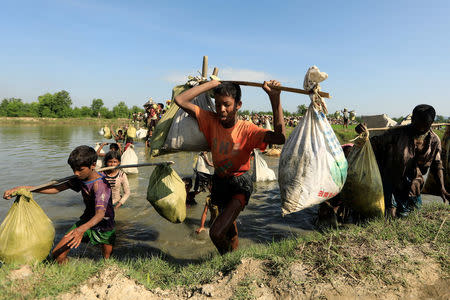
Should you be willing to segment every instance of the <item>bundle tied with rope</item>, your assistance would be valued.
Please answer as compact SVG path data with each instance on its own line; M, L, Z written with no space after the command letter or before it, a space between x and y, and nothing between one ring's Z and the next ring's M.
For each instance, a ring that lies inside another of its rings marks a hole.
M305 115L286 141L281 154L279 164L279 181L282 204L282 215L289 214L320 203L335 196L341 190L346 178L347 170L347 161L337 138L326 117L327 109L325 102L320 94L320 83L329 76L325 73L320 71L316 66L311 66L305 76L303 86L309 95L311 103Z
M364 125L363 131L358 137L353 140L354 146L347 159L349 165L347 173L347 178L341 193L341 197L347 207L349 207L363 218L382 217L385 211L385 206L382 181L376 158L369 139L369 132Z

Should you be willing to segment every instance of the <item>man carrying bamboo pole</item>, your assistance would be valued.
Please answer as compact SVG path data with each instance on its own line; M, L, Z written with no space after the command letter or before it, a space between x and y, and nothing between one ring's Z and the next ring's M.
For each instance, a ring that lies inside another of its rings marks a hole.
M435 118L436 113L433 107L429 105L423 104L415 107L412 115L411 124L405 126L392 128L385 132L381 135L372 137L370 140L375 154L382 178L386 211L389 215L393 217L397 216L402 217L407 216L414 208L420 208L422 202L421 197L421 193L424 183L423 175L427 173L429 169L434 173L439 180L441 188L441 196L444 202L450 201L450 195L446 190L444 184L443 165L441 159L441 143L439 137L431 130L431 126ZM355 129L359 134L368 129L360 123Z

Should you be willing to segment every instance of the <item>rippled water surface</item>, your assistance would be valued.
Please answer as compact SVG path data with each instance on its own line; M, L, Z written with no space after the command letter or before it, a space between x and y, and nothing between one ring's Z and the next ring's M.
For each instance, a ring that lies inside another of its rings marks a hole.
M160 217L146 199L148 180L154 167L143 167L138 175L128 175L132 194L124 206L116 214L116 223L117 237L115 253L119 255L150 254L158 254L163 253L177 260L194 259L216 251L206 232L198 235L194 232L199 224L207 193L201 193L196 197L198 205L188 208L185 222L181 224L173 224ZM101 142L103 138L97 134L99 129L93 126L53 125L0 125L0 191L19 185L37 185L53 179L73 175L67 163L68 155L74 147L85 144L93 146L97 142ZM314 229L315 207L281 218L278 182L257 183L247 208L238 217L238 227L241 247L257 243L265 243ZM46 195L34 194L34 198L54 223L56 230L56 243L73 223L77 221L84 209L81 194L68 190L55 195ZM174 168L180 176L191 176L194 153L178 153L156 158L151 161L175 160ZM83 244L70 255L77 256L100 255L98 248L87 246ZM143 143L137 141L135 149L140 162L147 162L151 159L146 155ZM0 200L0 220L3 220L12 202ZM271 169L278 173L278 158L263 156ZM433 199L425 196L425 202Z

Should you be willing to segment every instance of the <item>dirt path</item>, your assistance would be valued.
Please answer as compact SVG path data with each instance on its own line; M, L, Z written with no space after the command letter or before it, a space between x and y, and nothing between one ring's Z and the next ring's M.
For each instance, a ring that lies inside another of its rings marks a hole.
M308 299L312 298L339 299L359 298L372 299L450 299L449 279L441 279L440 267L432 260L421 257L421 270L415 273L398 274L405 277L406 286L399 285L387 286L372 280L364 281L355 280L344 271L332 281L314 284L306 283L314 270L306 267L300 262L291 264L283 277L271 275L265 261L250 259L244 259L236 269L226 276L219 274L207 284L193 287L180 287L169 290L162 290L158 288L151 291L125 276L119 268L111 267L104 270L98 275L91 278L74 292L60 295L59 299L66 300L93 299L226 299L234 298L241 299Z

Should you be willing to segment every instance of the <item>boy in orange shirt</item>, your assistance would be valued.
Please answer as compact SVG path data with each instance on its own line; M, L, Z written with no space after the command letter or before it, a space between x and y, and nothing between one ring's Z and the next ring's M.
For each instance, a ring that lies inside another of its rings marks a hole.
M238 120L237 112L242 105L241 98L241 90L238 84L213 80L192 88L177 96L174 100L181 108L197 119L200 129L203 133L210 147L215 170L212 181L211 203L219 207L219 214L210 230L210 238L221 255L238 248L238 234L236 220L239 214L247 204L253 189L251 177L248 173L250 166L250 155L255 147L264 150L268 144L285 144L285 129L283 113L280 100L280 90L270 88L270 86L279 86L280 82L273 80L264 83L263 88L270 98L274 119L274 131L263 129L247 121ZM216 113L204 110L190 102L197 96L214 88L214 93Z

